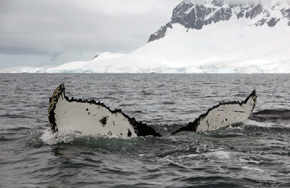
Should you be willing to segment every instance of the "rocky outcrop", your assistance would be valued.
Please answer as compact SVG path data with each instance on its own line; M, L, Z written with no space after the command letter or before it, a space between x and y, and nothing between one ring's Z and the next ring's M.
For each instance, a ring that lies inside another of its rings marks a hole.
M149 42L152 41L159 39L164 37L167 30L167 28L172 28L172 26L169 22L168 24L161 26L161 27L158 31L151 35L150 34Z
M186 29L194 29L201 30L204 26L215 23L229 20L234 17L238 19L242 18L251 19L251 20L256 19L253 26L262 26L266 24L270 27L274 27L280 20L285 18L289 20L288 24L290 27L290 6L288 9L282 8L278 11L281 13L281 17L276 17L276 14L271 14L272 11L277 9L277 6L279 9L279 3L275 4L274 2L273 6L266 6L261 3L252 3L248 4L242 3L238 3L234 1L214 0L195 1L193 0L185 0L177 5L174 9L172 14L171 21L161 27L158 31L151 35L148 42L150 42L164 37L168 28L172 28L172 24L179 24L183 25Z
M290 27L290 8L285 10L284 8L282 11L283 16L286 18L288 18L289 21L288 24Z

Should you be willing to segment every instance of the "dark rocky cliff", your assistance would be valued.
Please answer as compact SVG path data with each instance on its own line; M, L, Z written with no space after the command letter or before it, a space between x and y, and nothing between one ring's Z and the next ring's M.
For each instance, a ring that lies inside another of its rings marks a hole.
M226 21L234 17L238 19L244 18L251 19L260 18L251 26L262 26L266 24L270 27L274 27L281 19L288 19L288 24L290 27L290 6L287 8L284 6L279 9L279 1L271 6L268 5L266 6L260 3L252 3L248 4L240 3L236 3L233 0L231 4L227 1L221 0L213 0L203 1L207 3L194 3L194 0L185 0L174 8L172 16L171 21L161 27L158 31L151 35L148 42L150 42L164 37L168 28L172 28L172 24L176 24L177 23L182 25L188 29L201 29L205 26L211 24L223 21ZM277 6L280 11L281 17L276 17L277 11ZM273 10L276 10L275 14L272 14Z

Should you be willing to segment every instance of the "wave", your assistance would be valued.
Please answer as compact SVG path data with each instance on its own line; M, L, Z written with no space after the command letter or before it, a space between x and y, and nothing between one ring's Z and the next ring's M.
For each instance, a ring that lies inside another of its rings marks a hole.
M263 110L253 113L250 119L259 122L277 122L286 121L286 122L290 121L290 110L286 109L266 109L264 110Z

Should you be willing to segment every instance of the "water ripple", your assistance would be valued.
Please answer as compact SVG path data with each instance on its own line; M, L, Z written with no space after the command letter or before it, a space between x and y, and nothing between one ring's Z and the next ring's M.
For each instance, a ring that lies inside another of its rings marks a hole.
M289 121L290 75L241 74L237 75L227 74L173 74L156 74L152 75L140 74L0 74L0 151L0 181L2 187L289 187L290 151L290 126ZM49 98L54 90L61 83L65 83L68 97L100 100L112 109L119 108L130 116L147 123L165 136L161 138L150 137L131 139L122 139L114 137L95 137L79 135L74 133L52 134L48 128L47 111ZM214 132L206 133L185 132L170 137L170 133L198 117L202 113L219 102L231 100L243 100L252 90L256 89L259 95L255 112L249 121Z

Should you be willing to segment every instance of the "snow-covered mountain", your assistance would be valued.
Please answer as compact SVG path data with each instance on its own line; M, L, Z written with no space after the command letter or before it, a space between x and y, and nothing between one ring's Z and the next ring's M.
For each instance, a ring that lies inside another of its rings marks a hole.
M147 44L129 54L118 54L104 53L90 61L80 62L72 62L50 69L38 69L37 72L94 72L98 73L109 72L115 73L156 72L192 72L196 73L209 72L213 73L220 72L230 72L253 73L267 72L276 73L290 73L290 0L252 0L248 1L236 0L184 0L174 8L171 20L156 32L150 36ZM28 72L32 72L37 70L30 69Z
M275 0L245 1L247 0L242 1L210 0L186 0L181 3L173 10L173 14L170 22L163 26L155 33L150 36L149 41L153 41L161 38L165 36L167 29L172 28L172 24L180 24L188 29L195 29L199 30L206 26L211 24L229 20L234 18L235 19L246 18L252 20L249 24L252 26L262 26L266 24L270 27L274 27L279 21L284 19L289 20L288 24L290 27L290 10L289 1L285 0Z

